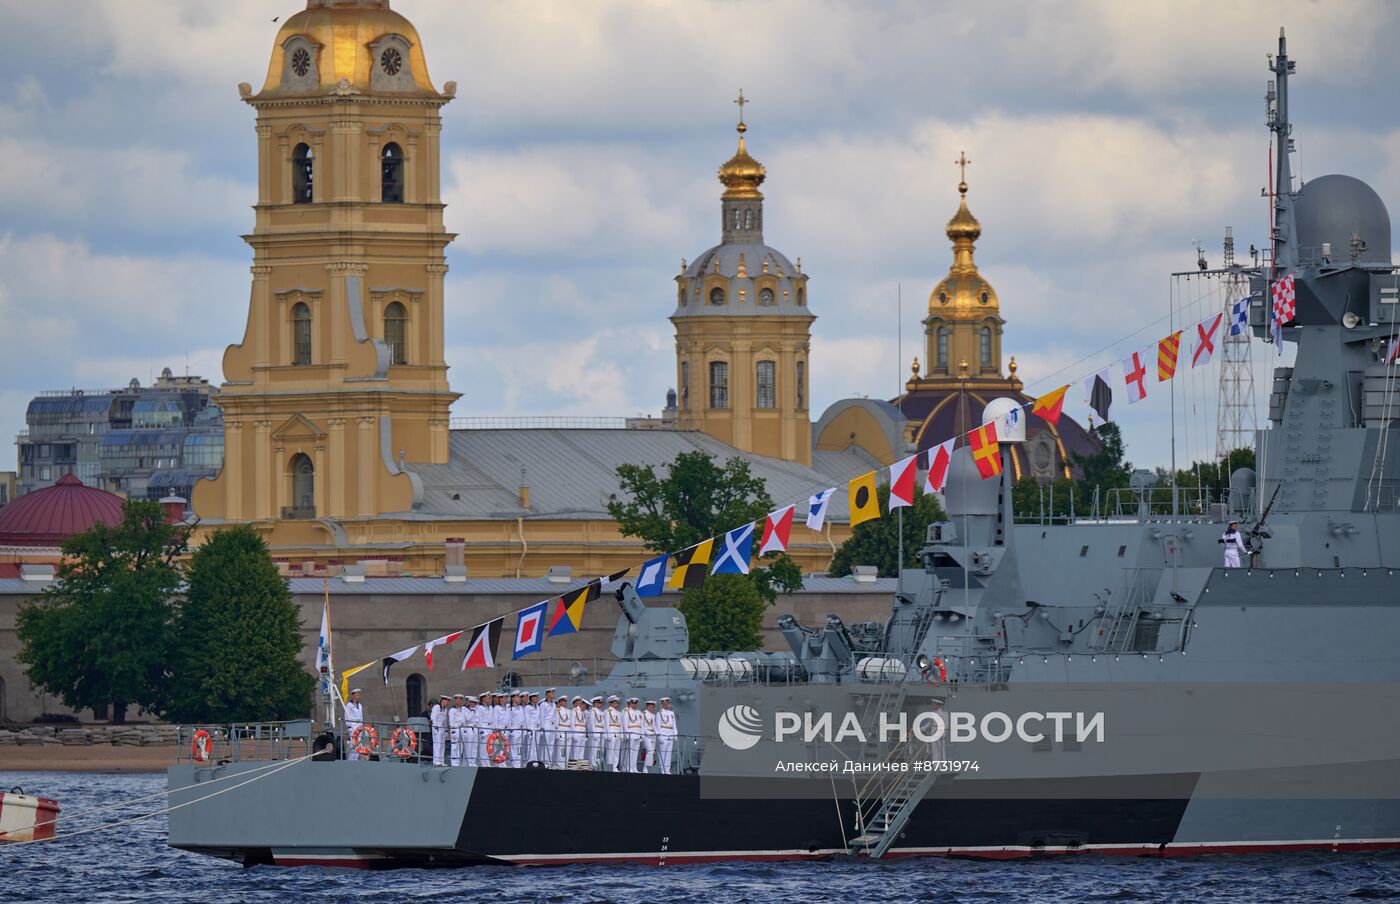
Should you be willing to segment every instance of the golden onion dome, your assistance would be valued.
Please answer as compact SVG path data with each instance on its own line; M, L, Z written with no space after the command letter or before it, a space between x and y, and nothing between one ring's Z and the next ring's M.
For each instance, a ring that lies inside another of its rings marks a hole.
M965 239L975 241L980 237L981 230L979 221L970 213L966 203L967 183L964 181L959 183L960 201L959 209L948 223L946 229L946 233L950 240Z
M747 152L744 137L747 128L741 119L736 129L739 134L738 147L736 153L718 169L718 179L727 188L722 195L722 199L762 198L759 187L766 177L766 169Z
M419 33L408 19L390 9L389 0L307 0L307 8L289 17L279 30L260 97L281 94L329 93L354 94L382 91L398 94L438 94L430 79ZM306 79L306 67L314 66L317 77ZM384 42L387 36L396 36L402 42ZM389 76L376 87L374 82L384 75Z

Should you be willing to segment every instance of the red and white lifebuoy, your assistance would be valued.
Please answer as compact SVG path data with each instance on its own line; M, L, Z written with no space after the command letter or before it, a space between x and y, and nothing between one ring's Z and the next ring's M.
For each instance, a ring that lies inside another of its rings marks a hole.
M487 737L487 753L492 763L499 764L504 762L509 758L510 750L509 738L502 732L494 731Z
M390 738L392 752L396 757L407 758L416 754L418 741L417 735L412 729L405 725L395 729Z
M356 752L362 756L369 756L377 748L379 740L377 731L372 724L360 724L352 733L350 739L351 745ZM368 743L362 743L361 738L368 732Z
M933 659L933 663L937 668L939 680L940 683L947 683L947 670L940 656Z
M208 730L200 729L194 733L192 740L192 756L198 762L204 762L209 760L212 754L212 738Z

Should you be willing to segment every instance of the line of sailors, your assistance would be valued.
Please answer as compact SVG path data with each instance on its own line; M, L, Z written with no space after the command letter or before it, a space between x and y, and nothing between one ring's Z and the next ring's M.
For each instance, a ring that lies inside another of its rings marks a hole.
M677 729L676 716L668 696L646 701L643 709L637 697L627 699L625 709L619 696L557 697L555 687L542 692L486 693L479 698L467 695L441 696L430 712L434 765L516 767L535 760L550 768L588 768L627 772L670 772Z

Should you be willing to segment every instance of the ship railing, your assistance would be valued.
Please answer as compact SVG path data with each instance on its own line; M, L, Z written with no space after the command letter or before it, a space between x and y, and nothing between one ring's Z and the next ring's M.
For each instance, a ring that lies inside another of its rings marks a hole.
M1003 683L1007 680L1013 660L1008 661L1001 648L1005 640L993 634L975 634L938 637L936 646L939 658L946 672L948 685L986 686ZM938 630L935 625L931 630Z
M182 725L177 728L177 762L220 763L247 761L275 761L299 758L312 753L312 724L310 720L226 724Z

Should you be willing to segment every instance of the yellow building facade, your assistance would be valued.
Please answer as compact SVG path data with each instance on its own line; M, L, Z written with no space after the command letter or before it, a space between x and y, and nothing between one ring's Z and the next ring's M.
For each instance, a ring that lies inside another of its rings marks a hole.
M445 356L445 249L454 237L444 230L440 185L440 112L456 91L452 81L433 87L419 33L384 0L309 0L278 32L261 89L240 85L242 100L255 110L258 177L248 318L242 341L226 350L218 402L224 410L225 460L218 477L196 484L191 505L200 520L196 541L226 523L252 523L291 574L336 573L349 565L376 574L469 574L475 577L540 576L552 570L590 577L636 564L647 555L640 542L620 534L606 507L620 493L614 469L621 463L664 465L686 450L747 459L777 501L801 501L830 481L812 469L806 386L810 315L801 268L762 244L762 168L743 148L722 168L724 240L678 279L677 347L681 397L671 429L450 429L449 408L458 397L449 386ZM848 530L836 505L823 534L794 538L792 555L805 571L823 571ZM728 383L710 379L716 362L728 369Z

